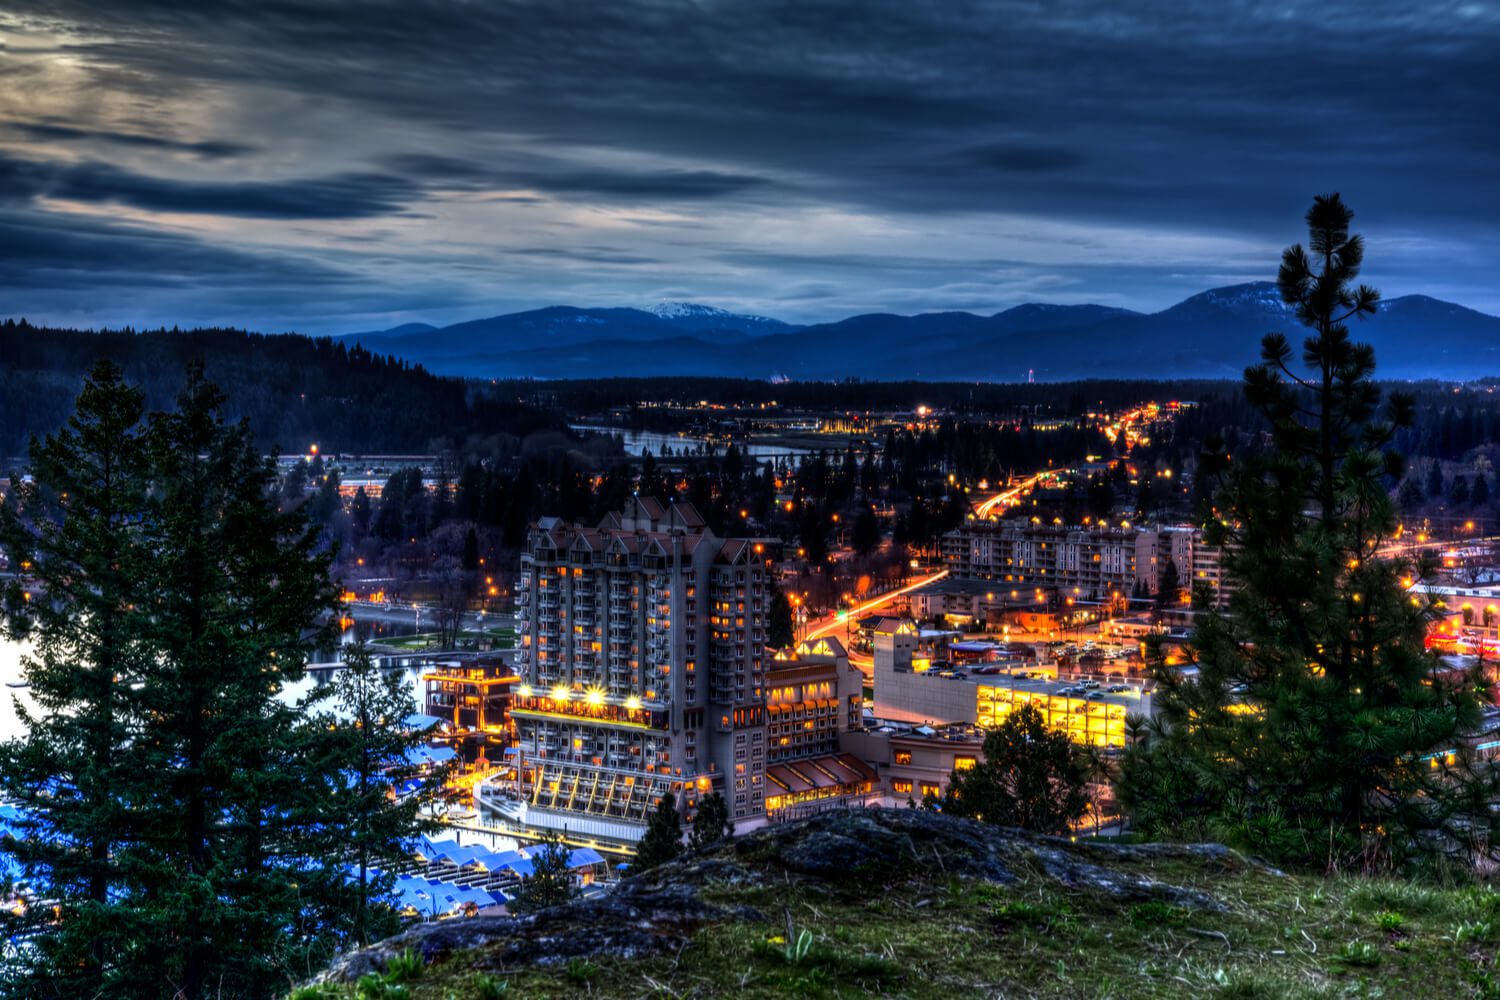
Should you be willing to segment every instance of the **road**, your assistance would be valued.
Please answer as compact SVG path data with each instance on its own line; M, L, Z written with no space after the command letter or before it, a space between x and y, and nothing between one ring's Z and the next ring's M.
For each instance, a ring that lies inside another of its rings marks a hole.
M1377 554L1383 557L1392 557L1400 555L1412 555L1420 551L1460 551L1468 549L1479 549L1500 545L1500 536L1488 536L1466 537L1407 542L1392 541L1380 547Z
M409 627L416 631L436 628L437 614L434 608L389 602L352 601L345 605L356 622ZM461 629L475 631L484 628L519 628L518 616L511 613L465 611L462 616L460 624Z
M1049 472L1038 473L996 494L978 505L975 512L977 517L982 518L990 516L997 506L1010 503L1024 493L1030 491L1045 476L1049 474Z
M866 600L850 609L844 619L840 619L837 613L812 622L802 637L803 641L810 641L833 633L840 629L852 629L859 618L919 588L949 575L949 570L943 569L922 577L899 588L884 592ZM850 651L849 661L868 676L873 673L873 663L870 657Z

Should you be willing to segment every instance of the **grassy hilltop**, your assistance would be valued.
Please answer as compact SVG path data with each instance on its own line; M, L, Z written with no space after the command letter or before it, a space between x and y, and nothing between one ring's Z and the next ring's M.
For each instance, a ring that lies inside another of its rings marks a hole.
M487 1000L494 997L955 997L1102 998L1500 997L1495 960L1500 934L1500 893L1473 887L1438 889L1395 880L1290 876L1218 847L1123 846L1033 837L914 810L834 813L746 836L628 881L611 899L573 904L529 918L477 918L421 928L344 960L326 985L306 989L302 997L407 997L416 1000Z

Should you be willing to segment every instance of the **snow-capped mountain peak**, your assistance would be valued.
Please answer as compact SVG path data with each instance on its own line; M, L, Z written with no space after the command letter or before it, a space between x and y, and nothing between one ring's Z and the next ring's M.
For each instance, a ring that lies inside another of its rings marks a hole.
M759 324L777 324L779 322L766 316L738 314L716 307L696 303L682 302L661 302L646 310L659 318L671 321L734 320L742 323Z
M1230 309L1243 308L1268 310L1274 312L1290 312L1291 308L1283 301L1276 286L1269 282L1255 282L1238 285L1216 288L1192 297L1185 301L1205 303Z
M711 306L694 303L682 302L661 302L646 310L661 318L670 319L702 318L709 317L721 317L733 315L726 310Z

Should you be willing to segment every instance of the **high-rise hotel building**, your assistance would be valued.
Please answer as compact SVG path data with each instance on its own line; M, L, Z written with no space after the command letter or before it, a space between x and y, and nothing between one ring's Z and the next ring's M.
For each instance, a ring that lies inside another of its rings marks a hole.
M532 526L523 555L519 593L521 628L517 686L511 709L518 736L519 806L527 825L622 841L638 840L659 797L672 796L689 815L700 796L720 790L736 822L763 817L768 746L765 685L769 659L765 646L774 542L762 538L719 539L691 505L635 496L623 510L592 528L545 517Z

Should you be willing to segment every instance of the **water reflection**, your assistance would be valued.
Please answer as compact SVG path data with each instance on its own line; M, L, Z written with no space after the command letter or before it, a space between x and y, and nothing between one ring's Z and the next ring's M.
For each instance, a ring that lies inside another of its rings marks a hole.
M21 660L29 651L29 645L0 637L0 683L5 685L0 691L0 739L10 739L21 734L24 730L15 710L15 704L18 699L29 708L33 705L27 693L23 688L10 687L21 682L22 672Z
M22 659L30 650L29 645L0 637L0 686L0 728L0 740L13 739L23 734L24 728L16 713L15 702L19 700L30 709L34 705L23 685ZM341 662L340 648L361 639L377 642L381 640L415 634L414 625L357 621L355 625L341 634L339 645L319 651L313 658L315 662ZM329 684L328 674L319 674L316 678L310 675L283 690L278 697L289 703L295 703L318 686ZM418 667L403 670L403 678L407 683L418 713L423 709L424 690ZM331 707L331 701L322 707Z

